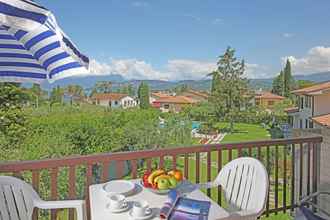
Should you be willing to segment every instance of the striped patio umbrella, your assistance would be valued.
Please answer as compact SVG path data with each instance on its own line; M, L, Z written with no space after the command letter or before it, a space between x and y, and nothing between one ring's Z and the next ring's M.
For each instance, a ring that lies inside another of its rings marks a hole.
M52 82L55 80L71 76L88 74L89 58L82 54L72 42L65 34L57 24L56 19L50 11L30 0L0 0L0 81L11 82L27 82L40 83L46 80Z

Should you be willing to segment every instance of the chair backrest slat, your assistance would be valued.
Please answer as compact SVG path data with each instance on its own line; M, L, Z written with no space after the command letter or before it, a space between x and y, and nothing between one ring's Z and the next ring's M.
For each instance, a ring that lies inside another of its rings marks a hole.
M22 190L15 187L12 187L16 203L18 210L19 216L21 220L29 220L28 217L29 216L28 213L27 207L29 207L26 203L24 197L23 191Z
M241 166L237 166L236 173L236 179L233 185L233 189L230 201L231 203L236 205L236 203L238 199L239 195L242 192L240 191L242 179L242 175L244 171L244 165ZM237 207L236 207L234 208L239 208Z
M245 186L242 195L242 200L240 204L240 208L242 209L246 209L249 199L251 187L253 180L254 167L249 165L247 171L248 169L247 175L246 173Z
M18 215L18 211L16 205L16 204L13 193L11 185L5 185L3 186L5 199L7 203L8 211L9 209L10 220L20 220Z
M231 198L233 190L233 186L236 180L237 171L237 167L231 167L233 168L229 169L228 177L227 177L228 179L226 188L225 193L225 197L226 195L227 200L231 200Z
M10 220L9 211L7 205L6 198L5 200L4 188L1 184L0 186L0 212L1 220L6 220L6 219Z
M248 177L250 170L250 166L247 164L245 164L244 167L242 174L242 176L240 186L240 190L239 188L240 193L238 195L236 203L240 209L242 208L242 204L245 196L247 187Z

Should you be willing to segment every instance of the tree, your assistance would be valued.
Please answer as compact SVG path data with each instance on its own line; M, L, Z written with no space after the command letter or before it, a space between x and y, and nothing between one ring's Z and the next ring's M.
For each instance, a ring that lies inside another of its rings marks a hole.
M289 60L287 60L286 63L285 67L280 73L277 77L274 78L272 85L272 92L278 95L279 95L290 98L291 96L291 92L294 88L295 86L295 82L291 72L291 64Z
M50 97L50 103L51 105L55 103L62 103L63 99L64 91L64 89L59 86L58 86L54 88L53 87Z
M217 89L217 85L219 84L219 73L218 75L217 71L213 71L213 72L208 75L211 75L212 76L211 89L211 94L215 94Z
M35 83L34 83L30 89L29 88L30 93L33 97L33 100L35 100L35 107L38 108L40 104L40 102L44 99L47 94L47 92L43 90L42 89L40 85Z
M133 84L129 84L127 87L128 91L128 95L132 97L136 96L135 95L135 90L133 86L131 85Z
M149 87L147 83L146 82L142 82L139 86L138 91L138 96L140 103L140 108L142 109L146 109L150 107L150 103L149 98L150 94L149 93Z
M289 97L291 96L291 92L294 86L294 80L292 76L291 69L291 64L289 60L290 59L287 59L285 67L283 71L283 96L285 97Z
M119 88L118 91L120 93L127 94L132 97L136 96L135 95L135 91L134 87L130 84L126 85L125 85Z
M315 85L315 82L308 80L300 80L296 81L297 90L298 89L300 89L308 87Z
M111 93L112 86L112 82L110 81L100 81L102 82L97 82L95 86L95 90L96 89L98 93Z
M212 88L211 101L214 105L216 116L220 118L228 120L230 123L230 130L233 131L234 121L235 123L235 117L240 110L242 106L245 106L246 99L245 97L248 92L248 83L247 79L243 77L245 69L245 65L244 60L238 60L235 56L235 50L229 47L228 47L224 54L219 57L219 61L217 63L217 70L208 75L210 75L213 77Z
M185 92L189 90L189 86L186 84L182 84L177 86L172 90L177 94L179 94Z
M0 83L0 136L2 133L8 142L10 147L15 143L21 141L25 134L25 129L26 119L22 111L22 107L26 100L28 100L28 95L20 88L18 84L8 83Z
M85 96L84 91L84 90L81 86L77 85L69 85L64 89L66 96L67 94L70 98L70 102L72 106L73 101L74 97L76 99L80 99Z
M272 86L272 93L279 95L282 95L283 93L283 71L281 71L279 75L273 79Z

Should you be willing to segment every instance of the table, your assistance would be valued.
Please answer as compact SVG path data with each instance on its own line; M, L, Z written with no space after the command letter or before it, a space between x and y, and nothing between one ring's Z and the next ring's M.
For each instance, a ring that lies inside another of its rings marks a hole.
M90 202L91 218L93 220L122 220L129 219L128 212L119 213L115 214L110 212L111 211L106 210L106 205L109 201L106 194L101 187L105 184L96 184L89 187ZM152 220L160 220L159 216L159 212L164 203L167 198L167 195L157 195L142 187L139 184L140 179L130 180L140 186L136 193L126 198L129 203L131 201L146 200L155 213L155 214ZM195 190L187 196L189 198L207 201L211 201L211 205L209 215L209 220L221 220L229 218L229 213L224 209L220 207L217 203L213 201L202 192L198 190Z

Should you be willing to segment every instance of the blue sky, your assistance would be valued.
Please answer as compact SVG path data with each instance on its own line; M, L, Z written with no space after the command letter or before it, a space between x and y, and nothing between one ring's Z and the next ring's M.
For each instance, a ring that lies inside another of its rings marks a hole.
M217 58L229 45L237 49L237 55L245 59L247 63L247 76L251 78L271 77L279 71L285 58L289 56L292 61L295 74L320 72L330 70L330 1L326 0L311 1L307 0L274 1L256 0L234 0L230 1L210 0L155 0L151 1L105 0L86 1L82 0L59 0L55 1L43 0L37 1L50 9L56 16L59 24L78 46L86 54L92 59L91 66L91 74L110 74L119 73L128 78L168 79L172 80L185 79L200 79L213 69Z

